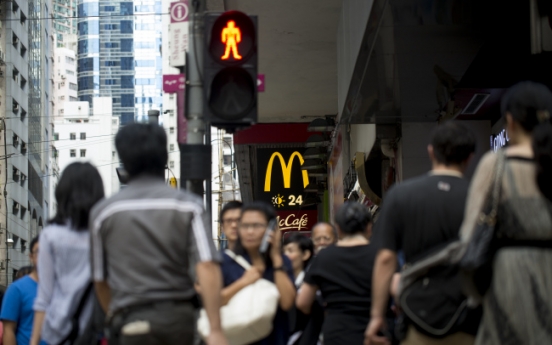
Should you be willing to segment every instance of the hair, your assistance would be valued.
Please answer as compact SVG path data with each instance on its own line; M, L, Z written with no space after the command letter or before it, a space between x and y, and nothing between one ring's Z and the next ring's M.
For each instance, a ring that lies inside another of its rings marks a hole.
M224 215L227 211L233 210L236 209L240 209L243 207L243 203L241 201L233 200L228 202L223 206L223 207L220 213L220 217L219 218L220 222L222 222Z
M101 177L97 169L89 163L83 163L78 162L68 165L63 171L60 179L55 191L55 196L57 204L57 211L54 217L49 222L53 224L66 225L66 221L74 229L79 231L88 229L89 215L91 208L100 200L104 197L104 189Z
M120 129L115 138L115 142L116 148L125 170L131 179L143 174L158 176L164 176L164 173L168 158L167 143L167 139L166 134L162 127L156 124L131 123Z
M242 217L247 212L258 212L262 213L265 217L267 222L277 218L277 214L273 206L265 202L261 201L255 201L244 205L242 209ZM245 255L246 251L241 242L241 239L238 231L238 240L235 245L234 252L238 255ZM265 263L267 267L273 267L272 261L269 254L271 249L271 244L267 251L263 254L263 258Z
M30 243L30 247L29 247L31 252L32 252L34 247L39 241L39 236L37 236L33 238Z
M299 233L294 233L288 237L284 241L284 246L285 246L291 243L296 243L302 253L309 251L311 254L307 260L303 261L303 268L307 267L314 255L314 246L313 241L309 238Z
M17 272L15 276L15 280L17 280L33 272L33 267L31 266L22 266Z
M359 203L355 202L347 201L340 207L335 216L335 220L339 227L340 231L346 234L355 234L364 232L369 223L371 223L372 219L371 214L367 207Z
M475 153L476 141L474 134L467 127L460 123L455 121L449 121L439 125L433 130L431 138L431 144L433 148L434 157L439 163L447 165L458 165L467 161L471 154Z
M503 115L511 114L513 120L520 124L521 127L532 136L532 146L534 154L534 158L537 164L537 174L536 179L538 187L546 198L552 201L552 182L549 177L552 176L552 124L551 120L552 112L552 92L543 84L527 81L515 85L508 90L502 99L501 104L501 111Z
M314 229L320 225L324 225L328 226L332 229L332 233L334 237L334 241L338 239L338 235L336 227L332 224L328 222L320 221L322 222L317 222L311 229L311 234L314 230Z

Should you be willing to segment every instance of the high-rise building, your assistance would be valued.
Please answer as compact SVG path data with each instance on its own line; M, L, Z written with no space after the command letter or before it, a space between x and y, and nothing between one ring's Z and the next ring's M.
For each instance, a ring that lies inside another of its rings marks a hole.
M49 173L48 159L50 134L48 128L51 107L50 90L52 82L49 78L51 72L53 35L51 29L50 16L51 0L12 0L0 2L0 131L2 142L0 152L1 179L3 190L0 200L0 234L3 252L0 252L0 263L3 269L0 275L0 284L4 287L11 283L15 274L19 268L28 264L28 246L31 239L38 234L48 217Z
M92 97L111 97L113 102L113 114L120 117L121 125L147 116L147 111L151 109L162 110L162 86L161 33L162 29L161 18L161 0L139 1L122 1L118 0L100 1L79 0L78 9L78 80L79 100L92 103Z
M77 35L77 0L53 0L53 14L55 19L53 22L53 27L56 37L56 47L67 47L67 43L66 40L69 35Z
M54 49L53 77L54 85L52 94L52 98L54 102L53 111L53 118L60 118L64 116L65 111L64 106L66 102L71 102L78 101L77 76L77 63L76 54L72 49L60 47Z

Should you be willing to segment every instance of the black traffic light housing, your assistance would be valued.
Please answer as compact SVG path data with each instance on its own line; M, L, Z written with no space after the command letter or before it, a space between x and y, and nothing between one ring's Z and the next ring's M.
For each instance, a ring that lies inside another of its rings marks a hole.
M247 127L257 122L257 68L258 64L257 41L257 17L247 15L238 11L230 11L222 13L206 13L204 20L204 27L203 78L204 100L204 116L206 120L216 127L225 129L230 132L238 128Z

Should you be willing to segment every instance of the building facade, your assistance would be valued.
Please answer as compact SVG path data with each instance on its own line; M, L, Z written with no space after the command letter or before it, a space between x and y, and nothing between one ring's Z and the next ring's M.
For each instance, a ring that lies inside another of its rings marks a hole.
M29 252L28 244L33 237L37 236L48 216L49 174L48 158L50 134L48 130L49 117L52 106L50 97L51 81L49 77L51 72L53 35L51 29L50 16L51 2L35 0L13 0L8 2L4 1L0 2L0 66L0 108L2 147L1 151L2 187L0 218L0 235L2 242L0 253L0 285L4 288L11 283L16 272L21 267L29 264L28 256Z
M53 76L54 86L52 96L54 102L53 111L53 118L63 118L65 110L64 107L66 102L71 102L78 101L77 74L77 66L76 53L71 49L63 47L59 48L55 48L53 68Z
M121 119L122 124L146 118L148 109L162 110L162 99L161 18L161 1L99 1L79 0L78 11L78 80L79 100L92 103L92 97L111 97L113 104L113 114Z
M77 0L53 0L53 6L54 16L53 29L55 33L56 43L56 47L67 47L67 37L77 34Z

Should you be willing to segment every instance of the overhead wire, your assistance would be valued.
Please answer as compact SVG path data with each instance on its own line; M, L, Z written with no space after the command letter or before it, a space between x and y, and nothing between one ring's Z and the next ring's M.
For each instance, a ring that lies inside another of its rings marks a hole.
M32 21L53 20L76 19L102 18L118 18L122 17L145 16L152 16L167 15L171 14L167 12L165 13L140 13L124 14L102 15L91 15L81 16L51 17L46 17L36 18L26 17L26 21ZM11 19L4 19L4 21L21 21L21 18L13 18Z

